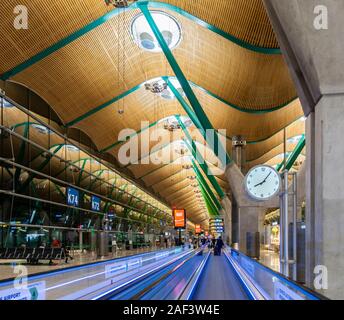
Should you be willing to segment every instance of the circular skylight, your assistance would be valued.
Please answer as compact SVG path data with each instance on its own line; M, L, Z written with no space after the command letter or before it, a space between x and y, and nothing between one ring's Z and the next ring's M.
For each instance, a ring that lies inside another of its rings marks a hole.
M132 24L131 31L135 41L139 47L147 51L154 52L161 52L162 50L144 15L141 13L135 17ZM180 43L181 37L181 29L180 25L175 18L168 14L164 12L158 11L154 11L150 13L163 36L170 49L174 49Z
M65 145L65 147L68 151L73 152L78 152L79 150L79 148L73 145Z
M288 143L292 143L292 144L296 143L300 141L302 137L302 135L299 135L292 137L287 140Z
M3 106L5 108L12 108L14 107L11 103L6 100L2 98L1 98L0 102L0 106Z
M32 124L31 126L36 129L39 133L44 134L53 134L53 133L50 129L43 125L37 124Z

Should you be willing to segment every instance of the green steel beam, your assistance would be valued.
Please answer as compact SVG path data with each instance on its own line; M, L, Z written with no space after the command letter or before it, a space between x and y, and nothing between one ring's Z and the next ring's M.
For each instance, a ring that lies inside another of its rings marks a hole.
M204 192L204 195L202 191L202 194L204 198L205 196L207 201L208 201L214 211L219 212L219 210L215 204L214 203L212 199L209 195L206 189L205 188L205 187L202 180L200 180L197 176L197 181L200 187Z
M122 140L116 142L100 150L101 154L102 153L106 152L114 148L118 145L119 145L128 141L133 137L140 134L145 131L155 126L160 122L158 121L156 121L151 124L150 125L143 128L142 128L131 135L128 136L124 141Z
M179 116L175 116L178 121L186 137L188 142L187 145L194 157L196 159L205 175L206 175L216 191L221 199L225 198L225 194L213 175L212 174L204 158L203 158L191 136L184 124L181 120Z
M48 164L54 155L61 149L63 145L57 145L57 146L53 152L52 153L54 154L49 154L47 158L47 159L44 160L36 170L37 171L39 172L43 170ZM37 175L38 174L33 173L29 173L29 176L23 184L20 189L20 190L24 190L31 182Z
M221 159L221 155L225 156L226 158L223 164L224 168L225 167L232 162L228 154L219 140L218 133L214 129L203 109L184 74L173 55L162 34L156 24L148 8L147 3L140 3L139 1L138 5L146 19L152 30L159 44L162 49L164 54L176 76L197 117L199 121L202 126L201 127L195 123L199 129L203 128L203 130L214 130L214 141L211 141L211 139L207 139L217 157Z
M59 187L56 183L52 182L56 190L62 197L62 198L66 198L66 197L65 193L63 193L60 187L60 185Z
M165 148L171 144L171 142L169 142L161 146L155 150L154 151L150 151L146 154L142 156L138 159L137 158L137 163L139 163L144 159L151 156L152 155L160 151ZM130 166L130 165L137 164L135 163L130 163L123 167L126 168Z
M129 8L117 8L112 10L73 33L40 52L13 68L1 74L0 79L5 81L28 68L78 39L110 20L116 16L129 10L133 10L138 8L138 2L132 4ZM153 8L171 10L191 20L201 26L244 48L256 52L266 54L281 54L281 50L278 48L266 48L252 45L206 22L196 17L176 6L162 2L144 1L145 4Z
M218 211L216 209L210 202L210 201L207 196L206 192L201 184L200 185L200 189L206 205L209 215L210 216L214 216L218 215Z
M67 128L73 126L96 113L111 105L124 98L128 95L136 91L143 86L140 84L125 92L112 99L97 107L91 110L75 119L69 122L65 125Z
M208 184L200 171L197 166L194 160L192 160L193 168L194 172L195 172L197 177L202 184L204 188L207 192L213 202L217 208L219 210L223 209L220 203L216 197Z
M82 176L87 160L83 160L82 166L80 170L78 178L77 185L80 186L80 184Z
M293 151L288 158L286 164L285 169L289 171L291 169L298 157L300 155L306 144L306 142L305 135L302 135L302 137ZM278 171L280 171L283 167L284 162L283 162L279 164L276 169Z

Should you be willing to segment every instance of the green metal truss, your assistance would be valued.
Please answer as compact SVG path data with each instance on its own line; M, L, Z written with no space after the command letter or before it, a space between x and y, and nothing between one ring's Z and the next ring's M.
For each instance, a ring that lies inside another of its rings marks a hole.
M286 162L285 169L289 171L292 167L304 148L306 144L306 140L305 135L302 135L302 136L297 145L293 151L289 156ZM283 160L276 168L276 170L279 171L283 168L284 164L284 162Z
M191 118L196 126L201 130L202 128L206 133L206 137L209 134L207 130L214 130L214 129L203 109L184 74L173 55L163 36L160 31L155 22L148 8L147 3L140 3L139 1L138 5L140 9L145 17L161 48L174 73L183 89L183 90L191 105L200 123L193 121L195 120ZM219 140L218 134L215 130L214 135L214 139L207 139L215 154L221 159L220 154L226 157L225 161L224 166L225 167L232 162L227 152ZM172 87L174 88L172 84L168 81L170 83L170 87L173 93Z

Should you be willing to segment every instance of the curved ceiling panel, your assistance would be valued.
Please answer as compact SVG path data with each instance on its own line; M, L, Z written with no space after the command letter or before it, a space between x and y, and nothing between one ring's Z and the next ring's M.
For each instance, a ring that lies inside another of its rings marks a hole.
M265 10L262 0L220 0L215 2L212 0L190 0L186 1L174 0L158 0L156 1L172 4L181 8L195 16L240 39L253 45L268 48L277 48L278 44L268 17Z
M116 17L63 48L18 74L13 79L33 89L47 101L65 122L69 122L88 111L108 101L127 90L147 80L164 74L173 75L170 68L162 53L152 53L141 50L131 39L130 25L133 18L139 10L133 10ZM259 110L269 109L287 103L296 96L295 90L282 56L259 54L240 47L212 32L179 15L174 13L174 15L182 25L183 38L180 44L173 52L188 79L225 100L243 108Z

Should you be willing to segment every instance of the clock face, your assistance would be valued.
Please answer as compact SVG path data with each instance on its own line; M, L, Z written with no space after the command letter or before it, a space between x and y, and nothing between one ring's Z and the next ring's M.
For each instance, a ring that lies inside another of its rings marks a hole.
M251 169L248 173L245 179L245 187L246 191L250 197L256 200L267 200L271 198L276 195L279 191L281 186L281 179L277 171L273 168L269 166L264 165L260 165Z

